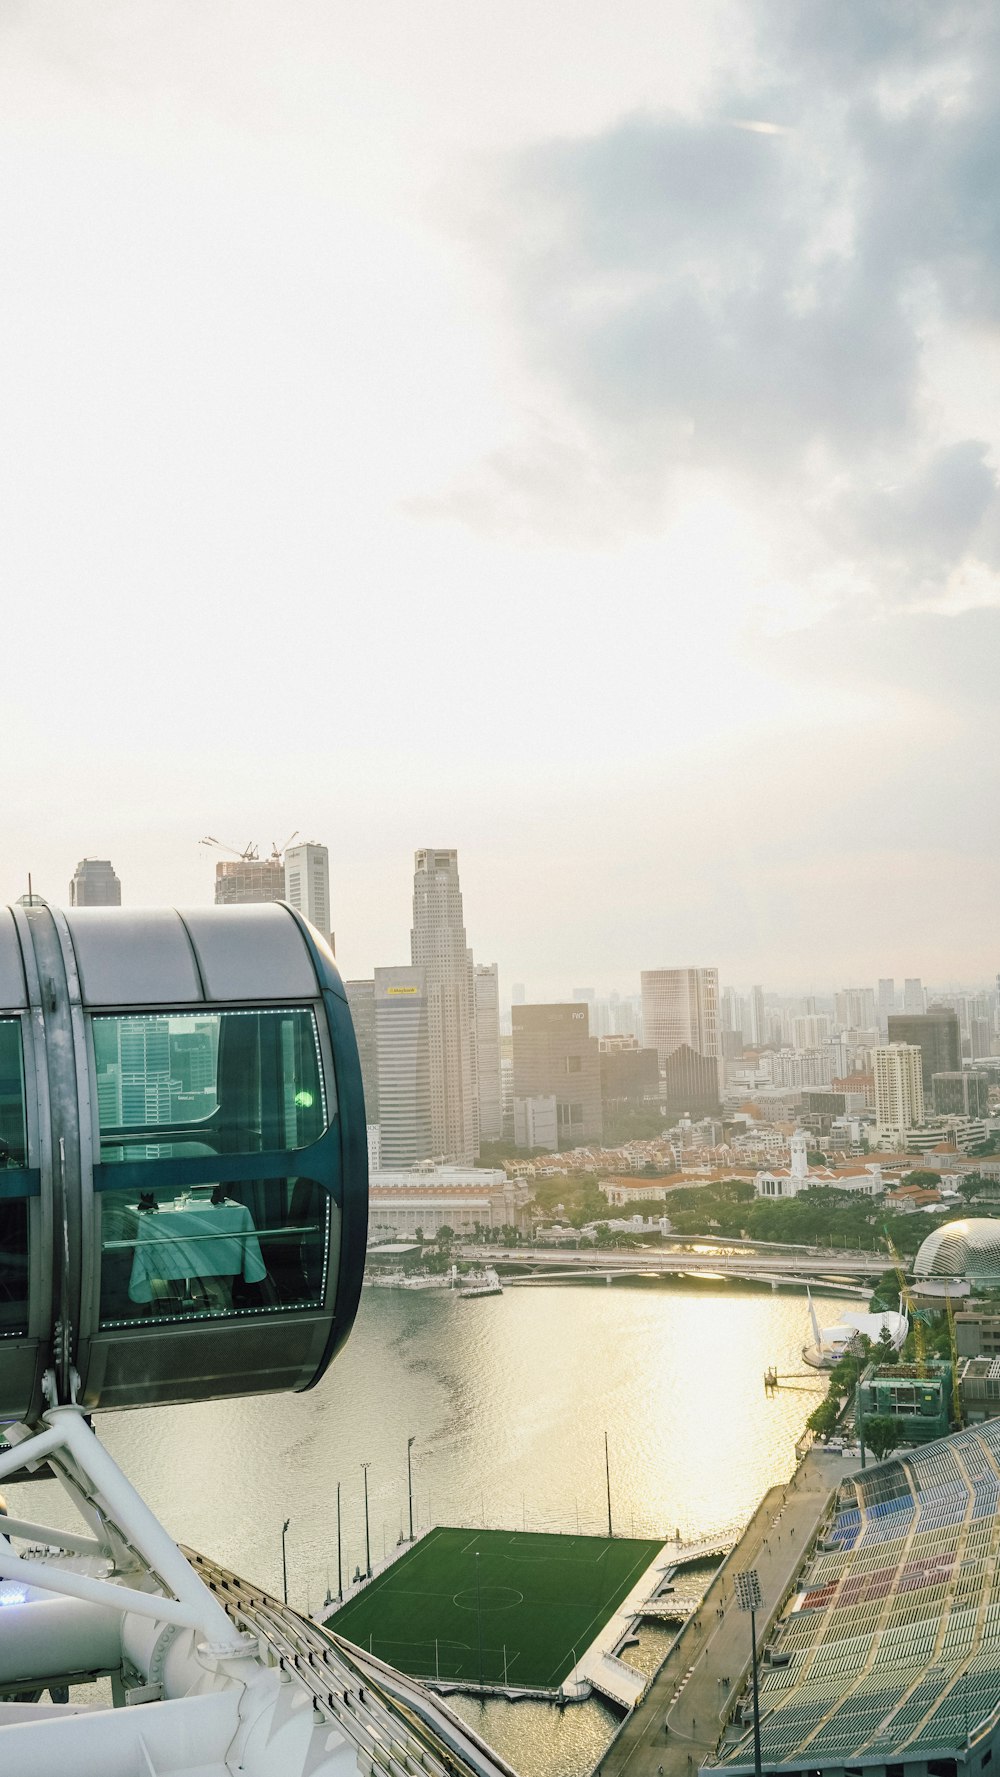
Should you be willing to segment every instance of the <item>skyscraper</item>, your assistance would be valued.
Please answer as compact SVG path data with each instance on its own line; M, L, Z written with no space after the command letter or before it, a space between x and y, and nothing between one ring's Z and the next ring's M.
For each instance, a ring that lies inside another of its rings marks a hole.
M79 862L69 886L69 905L74 906L121 906L121 884L110 861L105 859L85 858Z
M642 971L641 981L644 1039L647 1045L656 1048L662 1070L672 1053L683 1045L689 1046L698 1056L718 1062L720 1052L718 1022L718 971L714 968L680 968ZM752 997L761 991L755 987Z
M516 1128L519 1103L545 1099L555 1099L555 1137L559 1150L569 1149L602 1137L602 1110L599 1041L589 1035L588 1007L580 1002L515 1006L512 1011L513 1079Z
M845 988L834 995L834 1021L838 1028L871 1031L877 1027L877 1015L875 993L869 988Z
M421 968L401 966L374 970L374 993L381 1148L381 1164L387 1169L409 1168L437 1152L432 1133L429 1019L425 971Z
M967 1070L960 1073L936 1073L933 1077L933 1108L936 1115L953 1115L969 1117L986 1117L989 1113L989 1075L983 1072Z
M753 985L746 1005L747 1021L744 1027L744 1036L751 1047L756 1048L762 1047L766 1039L765 1015L763 989L761 985Z
M274 902L285 899L285 876L284 865L280 857L273 856L269 858L245 857L217 862L215 873L215 905L242 905Z
M880 978L878 984L878 1009L879 1029L882 1037L886 1038L888 1027L888 1017L895 1012L895 986L893 978Z
M476 1057L475 994L472 951L467 946L456 850L425 848L415 853L411 963L425 971L430 1055L431 1109L434 1153L460 1163L471 1163L479 1154L479 1111Z
M908 1129L916 1127L924 1121L924 1099L920 1048L902 1041L874 1047L872 1052L875 1092L876 1125L880 1138L889 1136L901 1140Z
M889 1020L889 1040L891 1044L903 1043L918 1046L921 1053L924 1100L929 1104L932 1099L933 1074L961 1072L962 1066L962 1050L958 1015L951 1009L933 1006L926 1011L913 1015L903 1014L893 1015Z
M334 947L332 925L328 847L316 841L289 846L284 855L284 899L303 914Z
M475 965L474 978L479 1108L479 1133L481 1141L500 1141L503 1131L498 965Z
M345 987L358 1045L366 1112L366 1122L370 1126L379 1124L379 1088L376 1017L375 980L346 980Z
M923 1013L925 1009L925 999L921 978L906 978L904 984L903 1007L904 1013L914 1015Z

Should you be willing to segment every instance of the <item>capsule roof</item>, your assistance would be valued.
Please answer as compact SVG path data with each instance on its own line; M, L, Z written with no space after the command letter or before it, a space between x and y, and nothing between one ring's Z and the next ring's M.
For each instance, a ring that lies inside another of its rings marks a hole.
M83 1006L87 1009L149 1005L197 1005L314 997L326 986L335 984L335 961L320 933L311 932L312 949L298 920L283 904L269 904L221 909L66 909L62 914L70 934L77 965ZM0 909L0 1010L18 1011L28 1004L24 965L11 909ZM318 979L316 963L332 965L334 978Z

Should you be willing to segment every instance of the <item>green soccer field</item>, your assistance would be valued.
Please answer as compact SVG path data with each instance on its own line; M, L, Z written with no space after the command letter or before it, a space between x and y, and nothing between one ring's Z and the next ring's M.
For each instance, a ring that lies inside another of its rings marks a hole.
M660 1541L436 1528L327 1621L327 1627L411 1675L555 1690L662 1548Z

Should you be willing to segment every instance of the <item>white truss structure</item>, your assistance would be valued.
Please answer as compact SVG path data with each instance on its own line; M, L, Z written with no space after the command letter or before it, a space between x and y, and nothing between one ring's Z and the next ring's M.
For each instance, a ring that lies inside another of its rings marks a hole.
M247 1583L181 1551L101 1445L78 1406L61 1404L46 1412L40 1427L13 1426L5 1433L12 1448L0 1456L0 1480L47 1463L79 1510L82 1531L66 1532L8 1516L0 1519L0 1768L19 1777L317 1777L346 1777L357 1772L436 1777L514 1777L508 1766L441 1702L413 1681L328 1635ZM111 1679L112 1706L73 1704L68 1686L99 1678Z

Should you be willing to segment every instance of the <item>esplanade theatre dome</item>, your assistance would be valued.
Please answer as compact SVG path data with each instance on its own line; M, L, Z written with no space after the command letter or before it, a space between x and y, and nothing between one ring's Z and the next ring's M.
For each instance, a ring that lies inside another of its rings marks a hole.
M1000 1219L974 1218L954 1221L934 1230L921 1244L914 1262L915 1279L947 1278L962 1278L973 1284L1000 1286Z

